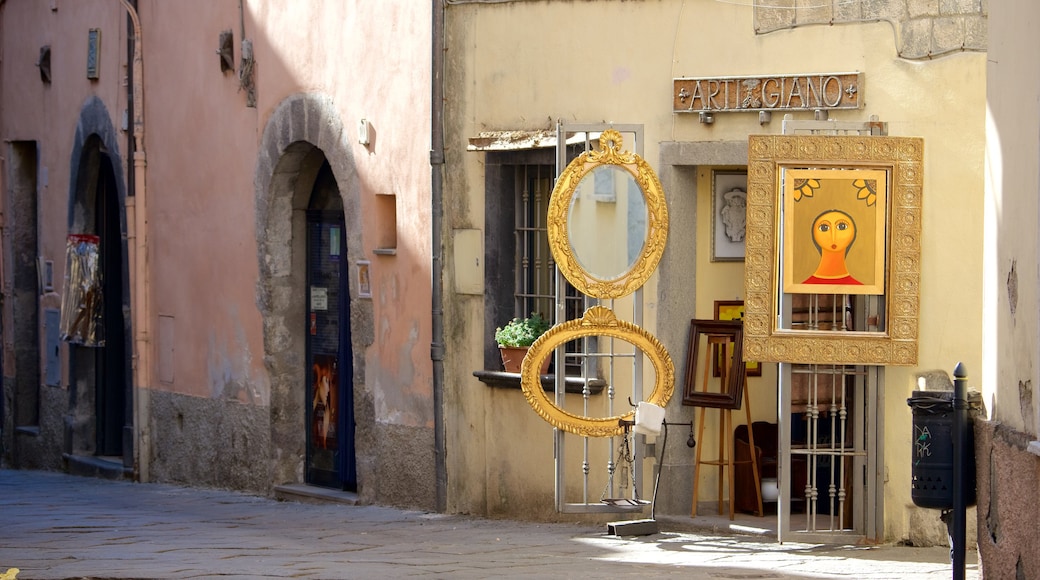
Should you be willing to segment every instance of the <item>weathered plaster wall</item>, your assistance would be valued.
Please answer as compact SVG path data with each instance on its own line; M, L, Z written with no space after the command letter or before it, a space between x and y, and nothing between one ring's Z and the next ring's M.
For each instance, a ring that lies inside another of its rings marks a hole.
M157 304L176 326L175 378L162 389L210 400L215 406L247 405L270 409L270 435L261 439L271 456L269 484L301 482L303 451L304 264L295 217L307 200L300 156L317 147L330 162L344 203L350 268L355 405L360 496L363 500L431 507L433 495L433 396L430 358L429 99L415 100L412 89L429 86L429 13L395 1L378 4L244 2L244 31L255 53L256 108L248 107L236 74L222 73L212 49L221 30L232 29L238 43L242 35L236 2L210 3L203 7L154 2L141 7L155 47L146 70L150 84L184 87L184 91L151 91L149 98L151 144L180 143L184 146L149 165L156 219ZM372 300L356 298L356 261L371 260ZM396 194L397 224L376 220L375 194ZM396 228L399 245L394 256L374 256L385 227ZM363 117L373 126L374 139L368 148L358 143L356 126ZM176 234L186 230L196 232L189 240Z
M77 150L87 136L76 132L85 127L100 135L117 163L126 140L114 130L115 124L106 112L121 110L125 98L118 63L125 48L119 33L124 12L117 3L91 2L68 3L63 10L51 10L47 3L25 2L4 2L1 38L3 61L0 67L4 80L0 85L2 142L21 141L37 143L37 252L28 258L53 262L55 291L42 292L38 304L41 308L57 308L65 266L65 241L73 215L71 199L72 174L78 161ZM92 446L93 431L83 423L81 408L70 404L68 365L63 363L61 386L42 386L43 363L16 365L12 363L15 326L30 319L11 310L12 263L4 262L4 394L10 398L14 384L23 379L39 387L39 425L16 431L7 419L3 430L5 459L17 461L16 465L49 469L61 468L63 450L85 447L83 437L88 437ZM101 44L99 58L103 64L98 82L86 78L87 28L100 28L112 32ZM42 46L51 46L52 83L44 83L37 65ZM18 209L7 206L7 169L4 163L5 185L0 191L4 199L4 228L14 221L27 219ZM62 361L69 362L69 348L62 346ZM5 415L11 412L14 405L4 404ZM42 309L40 337L44 336ZM5 232L4 246L10 242ZM5 144L3 156L9 155Z
M305 376L302 262L277 251L258 251L258 244L283 244L278 250L303 247L291 205L307 185L305 171L271 179L282 157L292 157L293 146L325 155L333 166L351 230L347 232L352 301L358 457L362 500L430 508L435 502L431 305L430 85L431 7L404 0L374 3L263 1L174 2L139 0L143 44L147 214L149 297L151 333L146 342L151 365L140 401L152 400L135 418L153 479L269 491L274 484L302 481ZM5 2L3 31L2 138L41 142L40 256L54 261L56 280L63 278L65 236L69 228L70 165L76 164L73 138L84 103L93 98L103 105L117 142L104 144L118 160L117 177L125 185L126 111L127 15L119 1L79 0L74 2ZM74 451L89 453L93 422L85 393L71 414ZM101 29L100 81L85 79L87 29ZM255 107L238 81L244 37L253 44ZM234 71L222 72L216 49L223 30L234 34ZM357 298L356 261L371 260L372 299ZM54 466L62 446L60 420L56 439L48 427L38 437L49 455L39 462ZM44 86L34 65L42 45L51 44L53 84ZM70 406L67 378L59 396L46 396L45 420ZM369 146L358 144L357 123L364 117L373 129ZM392 195L397 205L381 213L374 200L379 193ZM375 255L373 251L396 237L394 255ZM270 304L294 294L295 306L273 309ZM285 269L296 286L275 283ZM88 376L76 388L92 389ZM281 189L257 188L274 181Z
M993 3L990 18L991 45L987 65L986 198L984 285L984 357L980 383L989 411L990 422L975 431L981 436L977 449L979 484L978 542L983 571L987 578L1040 578L1040 530L1037 526L1040 490L1040 368L1037 363L1040 346L1040 281L1037 273L1040 176L1040 139L1040 113L1035 105L1040 95L1040 79L1034 58L1040 46L1036 31L1040 21L1040 6L1026 2L1004 3Z

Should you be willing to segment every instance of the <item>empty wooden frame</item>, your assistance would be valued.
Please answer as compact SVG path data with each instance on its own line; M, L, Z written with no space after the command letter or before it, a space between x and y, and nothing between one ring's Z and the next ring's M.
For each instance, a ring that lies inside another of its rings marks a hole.
M691 323L687 356L683 400L684 405L725 409L739 409L742 402L745 369L742 354L743 324L739 321L700 320L694 318ZM714 378L711 371L713 352L717 349L725 353L724 359L726 363L720 377ZM712 390L710 383L715 383L717 388ZM698 376L701 380L698 385Z

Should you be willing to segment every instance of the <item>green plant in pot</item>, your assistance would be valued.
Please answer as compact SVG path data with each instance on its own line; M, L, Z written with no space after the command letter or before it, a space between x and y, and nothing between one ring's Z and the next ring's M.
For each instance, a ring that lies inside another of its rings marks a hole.
M527 318L515 318L505 325L496 329L495 339L499 346L502 357L504 368L507 372L520 372L520 365L528 349L535 341L539 337L551 328L551 324L537 313L533 313ZM550 357L546 357L543 362L542 375L547 372Z

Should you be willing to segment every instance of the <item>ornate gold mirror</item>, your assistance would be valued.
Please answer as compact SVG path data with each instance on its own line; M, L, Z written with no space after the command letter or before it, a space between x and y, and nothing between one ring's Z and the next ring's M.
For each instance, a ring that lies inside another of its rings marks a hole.
M674 392L674 365L665 347L652 335L634 324L618 320L610 309L600 306L594 306L586 311L583 317L558 324L536 340L523 360L521 368L521 384L525 397L537 414L555 427L574 434L587 437L611 437L622 433L624 429L620 421L633 421L634 410L621 415L599 418L593 418L568 412L553 403L542 388L539 375L542 362L550 356L556 348L572 340L595 336L613 337L631 343L649 359L655 371L655 382L654 389L645 401L664 408Z
M573 286L583 293L596 298L611 299L629 295L644 284L654 271L662 256L667 238L668 218L662 188L653 169L637 154L622 150L623 141L619 131L611 129L603 132L599 139L599 150L587 151L571 162L557 180L549 202L547 232L551 252L562 273Z

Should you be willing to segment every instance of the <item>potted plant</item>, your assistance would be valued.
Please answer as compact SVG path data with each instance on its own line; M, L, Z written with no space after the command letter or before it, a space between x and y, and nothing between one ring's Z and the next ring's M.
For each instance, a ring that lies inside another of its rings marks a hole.
M505 371L510 372L520 372L521 363L529 347L552 326L538 313L534 313L526 318L515 318L505 325L496 329L495 339L499 346ZM546 357L542 366L541 373L545 374L548 370L548 365L551 357Z

